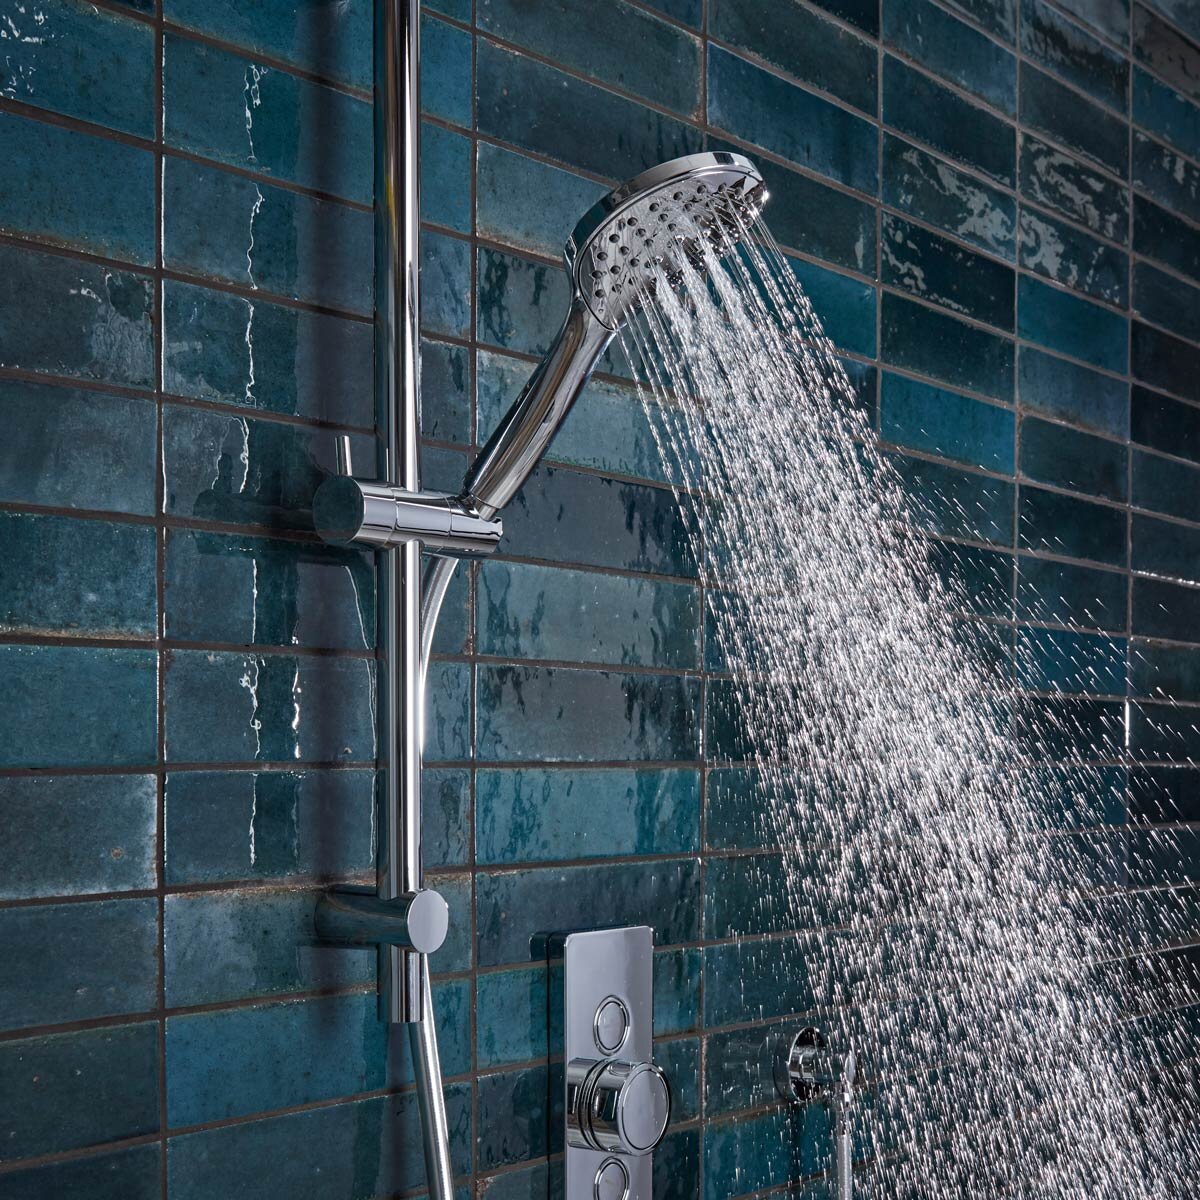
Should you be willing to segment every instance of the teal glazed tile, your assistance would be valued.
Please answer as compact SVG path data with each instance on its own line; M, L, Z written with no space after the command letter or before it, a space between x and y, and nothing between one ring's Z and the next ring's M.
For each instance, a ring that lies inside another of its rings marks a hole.
M1195 222L1200 221L1200 168L1173 150L1136 131L1133 136L1132 182L1156 201L1174 213Z
M1123 503L1128 499L1127 470L1128 451L1126 446L1031 416L1022 419L1020 441L1020 470L1023 478Z
M891 0L884 8L883 38L887 45L1012 116L1016 110L1016 59L1013 54L929 0Z
M709 35L739 50L747 51L803 83L811 84L874 117L877 104L877 58L875 49L864 40L792 1L765 8L751 0L715 0L708 17Z
M98 510L151 516L155 503L156 417L152 401L38 384L20 380L0 380L0 425L7 431L0 447L0 500L12 503Z
M544 958L544 935L593 927L598 898L602 896L606 922L613 925L649 924L654 930L656 945L662 947L695 941L699 935L700 872L698 859L685 859L481 873L476 880L476 929L478 966L524 963Z
M478 1065L484 1069L546 1057L550 1052L547 1018L551 1002L545 965L482 974L476 977L476 1028Z
M699 850L700 810L700 782L697 770L649 769L562 770L529 768L512 770L479 770L476 785L476 861L485 865L634 855L690 853Z
M1123 754L1126 745L1125 702L1052 696L1029 698L1022 707L1018 738L1024 753L1042 761L1057 763L1110 759ZM1102 874L1113 874L1118 865L1110 849L1104 861L1094 864Z
M481 761L513 762L537 759L546 762L576 762L624 760L665 761L693 761L699 757L699 680L694 678L577 670L553 667L479 666L477 689L477 753Z
M126 386L148 388L153 386L153 287L150 278L85 262L0 245L0 366ZM52 322L41 318L47 311L56 314Z
M197 772L167 773L165 787L166 882L171 885L204 884L242 880L308 876L335 878L370 871L374 865L373 814L375 799L375 775L373 769L344 771Z
M477 652L507 658L527 658L685 669L698 669L700 636L699 593L689 585L515 563L487 562L479 572L477 589Z
M281 296L363 314L372 311L373 219L369 212L351 209L334 201L318 199L184 159L168 157L164 164L163 256L165 265L177 271L210 276L254 290L263 289Z
M889 55L885 58L883 78L883 119L890 128L912 137L1006 185L1014 185L1016 176L1015 135L1012 125L966 100L903 62Z
M9 777L0 781L0 824L5 830L9 861L0 884L0 900L19 900L148 889L155 887L156 787L153 775L98 776L94 775Z
M104 637L152 637L156 627L157 605L155 589L156 538L151 526L74 519L69 517L0 512L0 628L3 632Z
M1087 368L1024 345L1020 351L1018 377L1019 396L1022 407L1034 409L1052 418L1067 420L1113 437L1123 438L1128 435L1130 416L1129 386L1123 381L1101 375Z
M1200 16L1191 0L1157 0L1153 7L1194 42L1200 41Z
M143 265L153 261L155 242L154 156L146 150L7 113L0 113L0 155L9 167L0 178L0 231Z
M1020 544L1024 548L1056 555L1091 560L1115 567L1127 566L1127 517L1124 509L1101 505L1056 492L1023 486L1020 495Z
M1128 320L1125 316L1100 307L1023 274L1018 282L1018 333L1024 338L1047 348L1116 373L1124 374L1128 368Z
M1023 556L1019 559L1017 599L1018 615L1023 620L1070 625L1077 628L1123 631L1126 625L1126 576L1114 572L1051 560Z
M1132 504L1137 507L1200 523L1200 471L1191 466L1134 449L1132 453Z
M711 1119L741 1110L763 1107L774 1103L778 1094L773 1065L780 1056L786 1056L789 1043L796 1031L783 1023L776 1022L768 1026L758 1026L716 1033L707 1037L705 1048L705 1075L706 1115Z
M1140 4L1134 4L1132 39L1134 57L1152 70L1166 83L1179 93L1200 99L1200 47L1196 44L1200 39L1200 29L1193 29L1191 41L1169 25L1148 8Z
M935 542L931 547L929 561L937 577L962 609L973 614L1007 618L1011 617L1013 586L1013 560L1011 555L977 547Z
M1132 373L1137 380L1156 388L1172 392L1191 400L1200 402L1200 349L1189 343L1134 320L1131 339Z
M1129 193L1123 186L1097 172L1083 162L1023 131L1020 136L1020 188L1022 196L1050 208L1110 240L1127 243L1129 229Z
M1016 206L1012 196L885 132L883 148L883 200L889 205L1010 261L1015 258Z
M229 51L168 33L163 48L164 135L165 143L198 156L368 205L373 201L372 118L370 103Z
M470 23L472 12L472 0L434 0L426 6L464 23Z
M479 1079L476 1138L476 1168L482 1171L543 1157L549 1153L550 1103L552 1085L549 1067L540 1065L535 1067L483 1076Z
M0 699L0 726L7 731L0 767L136 766L155 762L157 743L157 655L151 650L19 645L0 646L0 668L7 684Z
M707 848L717 850L753 850L777 848L785 835L785 828L814 802L810 793L789 796L786 803L777 804L778 798L771 785L752 767L710 768L707 778L705 835Z
M615 180L627 179L662 161L698 151L702 147L699 133L682 122L481 39L477 47L477 76L478 132L560 162Z
M1135 513L1132 518L1132 565L1133 570L1192 584L1200 584L1200 529L1171 523Z
M249 6L237 0L163 0L163 16L169 21L283 61L302 70L369 90L372 83L372 8L362 0L351 0L347 3L297 3L293 0L266 0Z
M908 518L925 531L941 536L961 538L1012 547L1014 539L1014 486L1009 482L958 470L940 463L895 454L890 458L906 499Z
M424 120L421 132L421 213L423 221L443 226L462 233L471 233L471 177L472 143L466 136Z
M703 1200L715 1200L744 1192L783 1186L792 1181L815 1174L828 1165L829 1127L825 1109L819 1105L812 1105L802 1110L775 1111L730 1122L712 1122L703 1131Z
M1150 762L1193 761L1200 756L1200 737L1190 711L1168 703L1156 704L1142 702L1130 706L1130 723L1128 751L1136 761ZM1177 864L1180 859L1189 862L1188 877L1195 873L1192 856L1180 855L1177 851L1169 855Z
M1019 111L1021 123L1106 168L1121 178L1127 178L1129 173L1128 128L1124 121L1023 61L1020 72L1020 100Z
M420 67L421 107L423 112L462 127L471 127L473 112L470 80L472 76L472 38L469 32L425 14L421 20L420 41Z
M143 1146L10 1172L4 1175L5 1200L43 1200L50 1196L86 1196L90 1200L159 1200L161 1189L160 1146Z
M670 1081L672 1105L670 1120L671 1126L697 1119L700 1114L700 1042L698 1038L688 1038L656 1043L654 1047L654 1057Z
M1129 262L1125 253L1085 234L1067 223L1024 207L1020 217L1020 265L1025 268L1061 284L1122 308L1127 307Z
M1014 469L1015 419L1011 411L885 371L883 375L880 404L880 434L886 441L1011 475Z
M423 332L467 338L470 334L470 264L471 250L469 242L429 231L422 236L420 277L421 285L421 323Z
M369 427L374 423L372 366L373 332L371 325L169 280L164 283L163 383L165 391L185 397L340 424Z
M1018 629L1016 656L1019 684L1031 690L1106 695L1124 695L1126 684L1126 643L1124 638L1108 638L1070 631L1031 629Z
M1128 39L1130 19L1130 0L1067 0L1059 6L1113 41L1125 45Z
M661 12L665 15L673 19L697 28L701 24L703 0L646 0L647 5Z
M248 655L231 652L172 651L165 664L166 758L172 762L292 761L317 762L372 759L376 751L371 698L375 666L370 660L335 658L298 658L288 655Z
M171 640L361 650L373 648L375 631L374 562L368 550L184 530L170 530L166 542L164 606L164 632Z
M881 335L881 358L889 364L933 377L954 387L963 387L997 399L1012 399L1014 349L1011 341L890 293L882 296Z
M962 12L991 33L1010 44L1015 43L1017 23L1017 0L949 0L950 7Z
M478 337L480 341L519 352L541 356L548 351L559 329L570 302L571 285L561 268L483 247L478 251Z
M704 992L706 1029L805 1012L817 1006L824 998L818 994L818 983L806 968L807 957L814 947L795 937L778 940L750 940L704 947Z
M1200 107L1136 65L1133 71L1132 108L1134 121L1192 157L1200 156Z
M1190 277L1194 281L1200 282L1200 230L1139 195L1134 196L1134 230L1133 247L1136 252L1156 260L1164 265Z
M1135 695L1157 699L1169 699L1187 702L1200 701L1200 648L1158 645L1153 643L1135 643L1130 655L1131 669L1131 686Z
M708 78L708 123L738 138L757 144L785 159L858 190L874 195L878 185L875 127L863 119L714 45L709 51Z
M885 213L882 218L881 246L882 260L881 282L906 291L919 298L1001 329L1011 331L1014 323L1015 272L1009 267L974 253L891 214Z
M692 1030L700 1026L700 998L703 974L703 952L697 948L683 949L657 952L654 957L653 972L654 989L653 1024L656 1035L660 1036Z
M1191 341L1200 341L1200 289L1160 270L1148 262L1136 261L1133 271L1133 310L1139 315Z
M424 438L466 444L471 441L471 354L465 347L423 339L421 351L421 432Z
M1022 0L1020 45L1024 55L1109 107L1123 113L1127 110L1129 81L1129 64L1125 56L1111 49L1040 0Z
M158 1132L158 1025L145 1023L13 1040L0 1044L0 1089L7 1099L0 1121L0 1135L7 1160L38 1157Z
M469 668L465 664L452 662L435 662L429 666L427 673L427 697L425 717L425 759L430 762L464 761L472 757L473 749L470 737L470 690Z
M144 138L154 137L154 36L152 26L102 9L89 8L63 0L49 0L34 7L19 0L4 0L0 5L0 23L5 26L4 64L0 69L0 96ZM110 154L118 148L109 141Z
M838 349L870 358L876 355L876 292L871 285L803 260L788 258L787 263L793 275L810 301L821 328Z
M488 0L479 7L479 28L502 40L520 45L545 58L684 115L693 115L699 103L700 42L696 37L620 0L569 0L559 4L531 7L519 0Z
M1127 820L1127 772L1123 767L1039 767L1033 773L1038 799L1035 821L1047 828L1058 830L1103 825L1124 825ZM1119 640L1111 644L1120 648L1120 662L1107 650L1105 639L1093 639L1085 635L1046 631L1027 631L1031 634L1046 635L1054 646L1049 661L1052 665L1049 678L1057 677L1055 666L1066 665L1068 690L1083 682L1086 690L1098 691L1096 671L1103 677L1102 686L1117 684L1116 691L1123 695L1125 690L1125 648ZM1074 641L1084 642L1084 659L1088 669L1082 673L1074 660ZM1059 644L1069 647L1071 658L1065 659L1056 651Z
M314 1200L344 1200L349 1195L361 1197L406 1193L425 1185L419 1106L414 1092L347 1102L173 1137L168 1145L168 1183L170 1194L180 1200L207 1200L215 1196L237 1196L242 1200L274 1200L283 1194ZM456 1175L469 1172L471 1160L471 1085L457 1082L445 1088L452 1165Z
M1131 398L1131 440L1153 449L1200 464L1200 411L1195 406L1180 402L1134 385Z
M7 1031L140 1012L154 1008L157 995L157 902L152 898L17 907L0 910L0 936L5 946L6 970L0 985L0 1027Z

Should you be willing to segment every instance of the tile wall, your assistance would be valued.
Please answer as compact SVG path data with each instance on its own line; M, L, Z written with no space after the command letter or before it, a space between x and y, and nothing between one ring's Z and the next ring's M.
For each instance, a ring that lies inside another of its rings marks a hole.
M323 548L311 533L311 496L344 432L366 461L372 434L371 14L369 0L0 0L0 949L0 1198L335 1200L419 1192L424 1181L410 1063L375 1017L373 959L313 943L312 899L323 882L370 877L374 572L369 555ZM1200 868L1197 707L1200 694L1200 12L1181 0L722 0L439 0L424 17L423 267L426 481L451 488L554 334L568 289L556 259L575 218L610 185L657 161L710 146L746 149L769 178L772 224L918 495L954 494L963 511L928 505L930 530L1006 646L1022 645L1027 684L1097 720L1127 721L1133 768L1113 765L1109 876L1186 903ZM766 1192L821 1170L827 1132L821 1112L781 1113L764 1070L782 1016L813 1004L803 980L781 975L769 917L743 883L748 860L767 870L734 771L716 765L703 600L664 465L629 386L613 373L597 378L508 516L504 551L457 583L430 671L427 858L454 914L435 985L456 1170L480 1198L538 1200L551 1190L544 968L531 960L530 935L566 926L648 921L658 930L656 1031L677 1092L676 1121L655 1166L663 1200ZM1153 856L1138 825L1181 821L1182 856ZM1155 1027L1191 1033L1197 1014L1183 1007Z

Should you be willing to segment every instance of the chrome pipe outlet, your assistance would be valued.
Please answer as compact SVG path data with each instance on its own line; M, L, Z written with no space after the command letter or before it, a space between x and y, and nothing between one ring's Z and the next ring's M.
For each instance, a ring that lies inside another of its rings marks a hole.
M374 944L399 947L425 955L431 954L441 947L448 932L449 912L445 899L435 890L427 889L389 899L380 898L375 891L335 889L323 893L317 905L315 924L318 935L327 942L354 945Z

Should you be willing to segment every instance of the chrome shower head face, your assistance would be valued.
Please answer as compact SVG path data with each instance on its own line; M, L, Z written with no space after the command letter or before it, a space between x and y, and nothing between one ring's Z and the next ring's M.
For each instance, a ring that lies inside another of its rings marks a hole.
M757 217L768 195L755 164L740 155L726 152L710 152L675 159L650 169L605 196L579 222L566 245L565 259L578 293L595 318L611 331L615 329L660 286L676 286L688 265L702 263L705 242L720 254L728 253L742 239L747 224Z

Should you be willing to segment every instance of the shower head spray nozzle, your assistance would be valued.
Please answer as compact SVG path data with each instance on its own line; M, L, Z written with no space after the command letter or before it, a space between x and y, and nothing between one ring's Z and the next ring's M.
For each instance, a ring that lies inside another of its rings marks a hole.
M605 196L580 220L565 247L565 264L575 286L572 304L555 343L468 472L461 499L466 507L489 519L511 499L532 472L617 330L629 316L662 286L676 287L688 266L702 267L708 246L721 255L736 247L768 198L760 173L748 159L730 152L710 152L678 158L649 169Z

